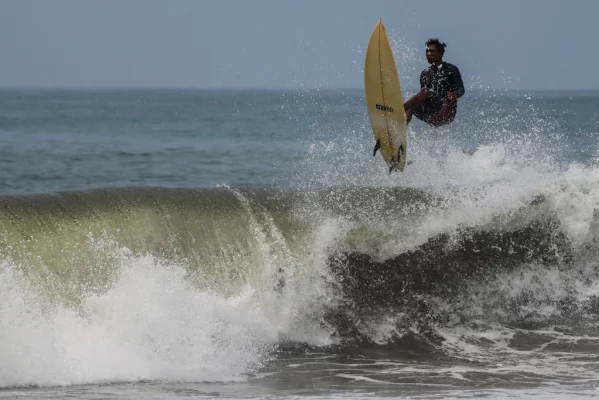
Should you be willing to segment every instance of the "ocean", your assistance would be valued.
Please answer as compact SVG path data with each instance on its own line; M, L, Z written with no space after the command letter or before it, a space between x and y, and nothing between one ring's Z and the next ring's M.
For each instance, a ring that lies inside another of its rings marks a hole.
M390 173L379 155L372 158L373 140L362 90L2 90L0 99L0 399L22 399L345 398L456 399L595 398L599 393L599 92L572 92L469 90L459 104L456 122L430 131L417 120L409 126L408 165L403 173Z

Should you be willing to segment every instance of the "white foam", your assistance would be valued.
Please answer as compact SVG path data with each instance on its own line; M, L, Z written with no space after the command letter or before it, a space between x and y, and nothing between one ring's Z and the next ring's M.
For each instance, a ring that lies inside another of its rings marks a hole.
M225 381L242 379L263 361L269 347L277 341L276 330L252 300L251 293L246 292L229 299L206 292L198 292L187 285L183 268L162 264L151 257L131 258L130 265L121 274L114 286L102 294L83 297L79 312L58 305L48 310L42 310L43 299L17 274L6 268L0 275L0 289L5 300L0 311L2 338L0 349L0 386L41 385L67 385L84 383L157 379L205 381Z

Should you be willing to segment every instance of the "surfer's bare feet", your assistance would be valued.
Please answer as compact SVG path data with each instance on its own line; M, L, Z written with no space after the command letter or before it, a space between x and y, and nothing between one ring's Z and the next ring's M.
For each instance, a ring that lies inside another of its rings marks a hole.
M410 123L410 122L412 118L412 112L411 110L407 110L405 111L406 119L406 123Z

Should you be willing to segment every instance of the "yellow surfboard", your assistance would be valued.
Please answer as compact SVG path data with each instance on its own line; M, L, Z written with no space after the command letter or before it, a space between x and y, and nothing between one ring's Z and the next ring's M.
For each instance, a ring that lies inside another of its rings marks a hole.
M389 167L389 172L396 170L400 172L404 170L406 163L407 144L405 114L403 107L403 101L399 78L393 54L383 22L379 19L372 33L367 47L364 74L365 90L367 107L375 141L374 156L378 150Z

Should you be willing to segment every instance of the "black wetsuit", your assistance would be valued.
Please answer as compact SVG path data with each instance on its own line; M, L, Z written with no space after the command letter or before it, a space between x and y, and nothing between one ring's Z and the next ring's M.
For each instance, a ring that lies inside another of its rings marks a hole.
M426 89L429 93L429 98L422 104L415 107L413 113L416 117L424 121L428 121L429 119L442 111L446 99L449 92L455 92L458 98L462 96L465 92L461 75L459 69L454 65L443 61L440 67L433 65L421 72L420 81L421 89ZM443 111L453 115L447 115L452 121L457 109L457 102L448 103L449 109Z

